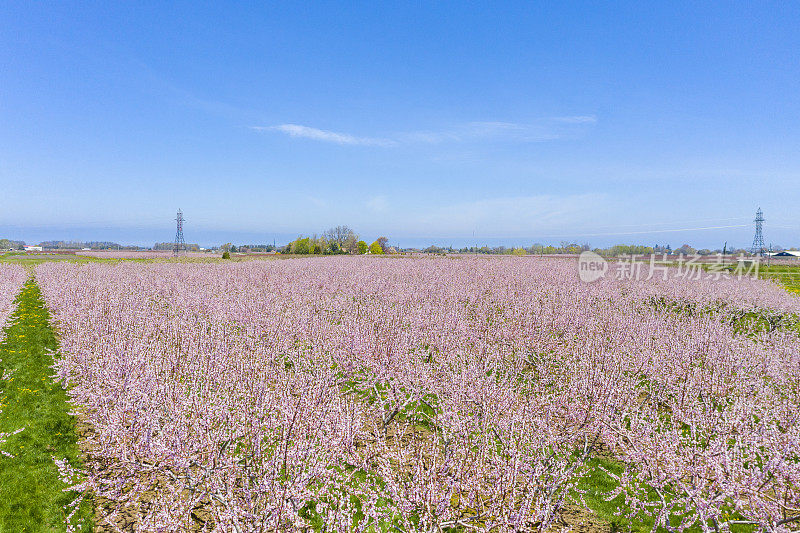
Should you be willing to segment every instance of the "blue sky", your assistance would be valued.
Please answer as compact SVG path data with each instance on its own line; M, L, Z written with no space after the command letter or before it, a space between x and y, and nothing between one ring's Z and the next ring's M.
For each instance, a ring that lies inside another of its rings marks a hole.
M800 115L800 6L798 2L462 3L319 2L278 6L212 3L4 2L0 13L0 235L32 241L47 238L102 239L144 244L172 239L175 209L185 210L187 240L200 243L281 241L348 223L369 240L383 234L399 245L587 241L595 246L626 242L750 246L755 207L764 208L767 241L800 246Z

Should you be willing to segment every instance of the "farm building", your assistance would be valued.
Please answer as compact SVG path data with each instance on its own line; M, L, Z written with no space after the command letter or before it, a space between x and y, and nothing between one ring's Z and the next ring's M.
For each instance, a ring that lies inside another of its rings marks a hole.
M784 250L786 251L776 252L770 255L773 257L797 258L800 258L800 251L796 250Z

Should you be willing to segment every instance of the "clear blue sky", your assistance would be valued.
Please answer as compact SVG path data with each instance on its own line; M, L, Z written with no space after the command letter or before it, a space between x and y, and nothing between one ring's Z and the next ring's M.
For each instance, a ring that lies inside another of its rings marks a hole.
M187 241L204 243L284 240L339 224L351 225L368 240L384 234L399 245L578 241L601 245L623 242L750 246L755 207L765 209L767 241L800 246L800 14L798 2L526 3L400 2L286 3L285 7L208 3L24 2L0 5L0 236L26 239L99 239L148 244L172 239L174 210L184 208ZM717 228L679 232L666 229Z

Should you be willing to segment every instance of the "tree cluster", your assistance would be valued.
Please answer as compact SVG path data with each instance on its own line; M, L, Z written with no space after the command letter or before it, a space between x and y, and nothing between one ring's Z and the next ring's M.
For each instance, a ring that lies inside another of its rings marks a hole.
M366 242L359 239L358 235L349 226L336 226L325 231L322 235L301 236L279 249L283 253L303 255L365 254L368 248Z
M14 249L19 250L23 249L25 243L22 241L15 241L4 238L0 240L0 250L7 250Z

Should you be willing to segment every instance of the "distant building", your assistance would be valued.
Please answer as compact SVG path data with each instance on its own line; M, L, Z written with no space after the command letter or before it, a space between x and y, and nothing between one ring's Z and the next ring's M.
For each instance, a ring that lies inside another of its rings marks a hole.
M767 255L771 255L773 257L783 257L796 258L800 258L800 251L792 250L784 250L786 251L777 252Z
M42 246L25 245L24 248L25 251L43 251L43 250Z

